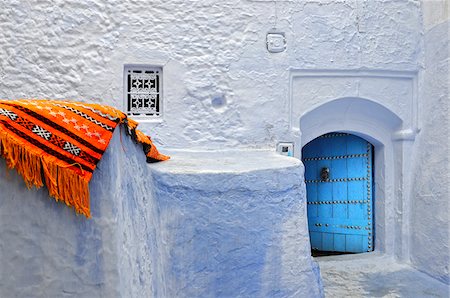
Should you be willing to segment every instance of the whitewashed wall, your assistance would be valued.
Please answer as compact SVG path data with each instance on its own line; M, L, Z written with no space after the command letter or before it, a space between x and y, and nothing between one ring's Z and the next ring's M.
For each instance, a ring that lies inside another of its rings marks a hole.
M298 141L299 136L290 129L301 120L290 119L289 115L301 116L289 99L293 89L304 92L302 80L290 85L291 73L301 70L321 70L342 72L353 70L382 73L399 72L418 74L420 83L387 83L383 91L383 104L394 111L408 127L416 125L423 129L414 141L395 149L406 157L407 165L396 164L389 177L400 177L398 182L386 183L386 201L391 194L410 196L410 200L399 201L403 209L390 208L398 203L391 201L386 206L391 209L386 216L392 223L402 216L402 231L391 228L412 241L400 250L420 269L444 281L448 270L448 253L448 195L448 148L445 110L442 105L448 104L446 57L443 48L448 37L448 23L444 5L437 1L401 0L296 0L286 1L250 0L196 1L176 0L134 1L128 0L92 1L26 1L2 0L0 8L0 98L66 98L104 103L123 108L122 77L124 64L158 64L164 66L164 120L140 125L163 147L196 149L242 147L273 148L278 141ZM287 51L273 55L266 50L265 36L274 27L286 33ZM333 99L322 95L340 96L337 83L329 84L322 78L318 94L307 93L313 104ZM360 91L357 79L343 85L343 90ZM370 79L363 82L372 95L382 84L370 85ZM416 107L398 98L414 98L419 103ZM212 100L221 97L226 103L222 106L213 106ZM304 102L298 102L301 109L308 109Z
M450 100L448 92L449 86L449 32L448 1L424 1L424 52L420 94L422 100L420 106L421 132L417 138L414 154L415 166L412 173L413 186L412 191L413 195L411 225L412 229L411 254L413 264L419 269L443 281L450 283L449 271L450 261L450 208L449 201L450 197L449 186L450 176L449 127L450 109L449 111Z
M193 1L178 0L138 1L102 1L98 0L84 1L21 1L5 0L0 2L0 79L0 98L36 97L41 98L67 98L105 103L122 108L122 85L123 65L129 63L160 64L164 66L164 121L145 125L146 129L159 143L172 147L206 148L229 147L273 147L277 141L293 141L289 129L289 81L290 69L377 69L416 70L421 40L420 3L416 1L391 1L323 0L317 1L215 0ZM269 53L266 49L266 33L274 27L286 33L287 49L284 53ZM215 97L223 97L227 104L215 108L211 102Z

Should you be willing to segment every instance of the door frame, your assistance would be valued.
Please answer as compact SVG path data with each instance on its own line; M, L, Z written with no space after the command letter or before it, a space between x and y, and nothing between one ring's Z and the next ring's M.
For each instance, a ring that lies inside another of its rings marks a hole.
M343 132L353 134L366 140L374 146L373 179L375 197L373 198L374 220L374 228L376 232L374 239L375 252L391 255L403 260L409 260L409 231L410 199L409 193L405 193L402 189L408 189L407 175L403 173L409 173L411 162L403 162L410 156L416 132L402 130L403 122L400 117L384 106L375 101L363 98L352 97L332 100L306 111L299 119L299 131L294 131L295 149L294 156L301 160L301 148L312 140L324 134L331 132Z

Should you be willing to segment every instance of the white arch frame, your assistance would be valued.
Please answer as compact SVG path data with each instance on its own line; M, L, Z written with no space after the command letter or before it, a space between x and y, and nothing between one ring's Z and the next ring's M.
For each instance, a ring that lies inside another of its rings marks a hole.
M299 121L299 135L296 153L296 157L301 158L301 148L309 142L321 135L334 131L347 132L361 137L374 144L374 170L375 196L374 200L375 252L392 255L403 260L409 260L409 240L408 236L409 230L409 195L403 192L405 185L404 172L408 170L409 165L403 162L403 156L411 148L416 132L402 130L403 122L399 116L381 104L369 99L357 97L345 97L329 101L312 108L301 115Z

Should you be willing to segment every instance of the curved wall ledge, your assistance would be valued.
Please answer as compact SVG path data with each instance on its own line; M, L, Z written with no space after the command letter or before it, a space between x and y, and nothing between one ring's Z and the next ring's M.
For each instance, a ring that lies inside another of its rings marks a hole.
M180 152L173 154L172 161L151 166L155 185L155 200L160 217L160 227L165 233L161 240L164 244L164 254L166 279L171 281L172 285L166 294L171 297L185 296L190 297L231 297L240 295L246 297L293 297L300 294L304 297L317 297L321 295L321 288L318 269L311 258L307 224L305 188L303 184L303 168L299 159L284 157L268 151L230 151L226 152Z

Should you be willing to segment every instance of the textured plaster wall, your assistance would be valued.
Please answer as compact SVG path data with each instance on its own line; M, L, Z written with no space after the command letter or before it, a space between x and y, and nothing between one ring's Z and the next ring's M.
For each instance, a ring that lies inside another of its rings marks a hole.
M273 147L277 141L293 141L289 129L289 69L352 69L356 68L408 70L416 69L421 40L420 1L371 1L345 0L267 1L261 0L187 1L179 0L161 1L70 1L24 1L2 0L0 4L0 79L0 98L32 97L45 98L67 98L105 103L122 108L122 83L123 65L127 63L159 64L164 66L164 118L162 122L142 125L159 143L172 147L208 148L227 147ZM266 50L266 33L275 27L287 35L287 51L273 55ZM224 103L215 106L212 102Z
M7 172L4 160L0 159L0 259L2 263L0 270L0 297L60 297L69 296L92 297L138 297L143 293L157 293L161 278L153 274L158 259L156 254L158 242L156 237L157 217L151 203L152 180L146 165L142 151L131 143L124 134L122 144L117 133L93 176L91 183L91 201L92 219L88 220L82 216L76 216L74 211L50 198L46 189L28 190L21 177L13 171ZM123 148L127 149L128 157L123 156ZM148 177L143 181L138 177L142 176Z
M307 224L305 187L303 182L303 168L297 159L282 157L273 152L238 151L206 153L178 152L170 162L154 165L155 195L160 222L160 227L163 232L161 240L165 248L161 257L166 260L164 270L168 287L164 297L319 297L323 296L318 266L312 261Z
M371 99L394 111L408 130L418 124L422 131L413 142L397 144L395 152L403 154L403 158L392 157L392 163L381 166L378 170L387 169L385 194L386 206L397 206L385 211L390 221L401 222L402 230L391 225L385 229L410 240L401 253L408 257L410 252L414 266L432 275L448 282L448 253L448 208L448 142L442 141L448 138L448 70L446 53L448 45L448 13L444 10L449 1L389 0L322 0L288 1L249 0L197 1L172 0L166 1L96 0L84 1L58 0L29 1L0 0L0 98L65 98L110 104L119 108L123 107L123 64L155 64L164 66L164 117L160 122L142 123L141 127L164 147L198 149L242 147L271 148L279 141L299 142L300 136L289 129L298 126L303 111L338 97L351 97ZM266 33L274 27L286 34L287 48L285 52L274 54L267 52L265 42ZM131 216L127 228L144 225L157 236L157 225L139 211L136 219L130 208L123 211L123 217ZM377 78L351 79L330 74L333 70L344 71L355 69L371 74L376 70ZM289 81L295 70L325 70L324 77L319 79L303 78ZM412 78L391 80L387 77L394 71L414 74L420 69L418 86ZM126 197L131 193L149 193L121 181L126 191L116 194ZM137 260L122 259L117 269L127 273ZM131 258L148 249L141 240L142 247L129 247L127 254ZM144 195L123 204L147 204ZM132 237L143 240L147 237L142 229L131 233ZM120 232L118 243L128 243L130 235ZM137 263L143 268L150 266L150 260L143 258ZM126 275L133 282L148 276ZM291 102L292 93L299 94L299 102ZM165 293L166 288L153 288L153 293ZM150 278L160 281L167 277L158 275ZM130 170L131 179L139 179ZM416 112L413 98L418 100Z
M268 151L238 152L226 156L188 153L181 155L173 152L171 161L148 165L140 147L132 143L127 136L116 133L91 182L91 202L92 218L88 220L81 216L76 216L73 210L49 198L46 190L27 190L23 181L14 171L7 172L4 161L0 160L0 268L0 297L228 297L232 296L275 297L323 297L318 265L312 260L307 229L305 186L302 182L303 168L297 159L284 157Z
M420 94L422 99L420 107L420 113L422 131L418 136L414 154L415 166L413 170L412 205L412 215L411 222L412 230L411 255L413 264L419 269L443 281L450 283L449 271L450 261L450 207L449 203L450 193L449 187L450 175L450 138L449 134L450 126L449 120L450 114L449 107L450 103L449 94L449 23L447 11L447 17L438 19L425 15L424 24L434 24L428 27L424 34L424 55ZM443 1L425 2L424 6L429 12L432 8L436 12L448 9Z

